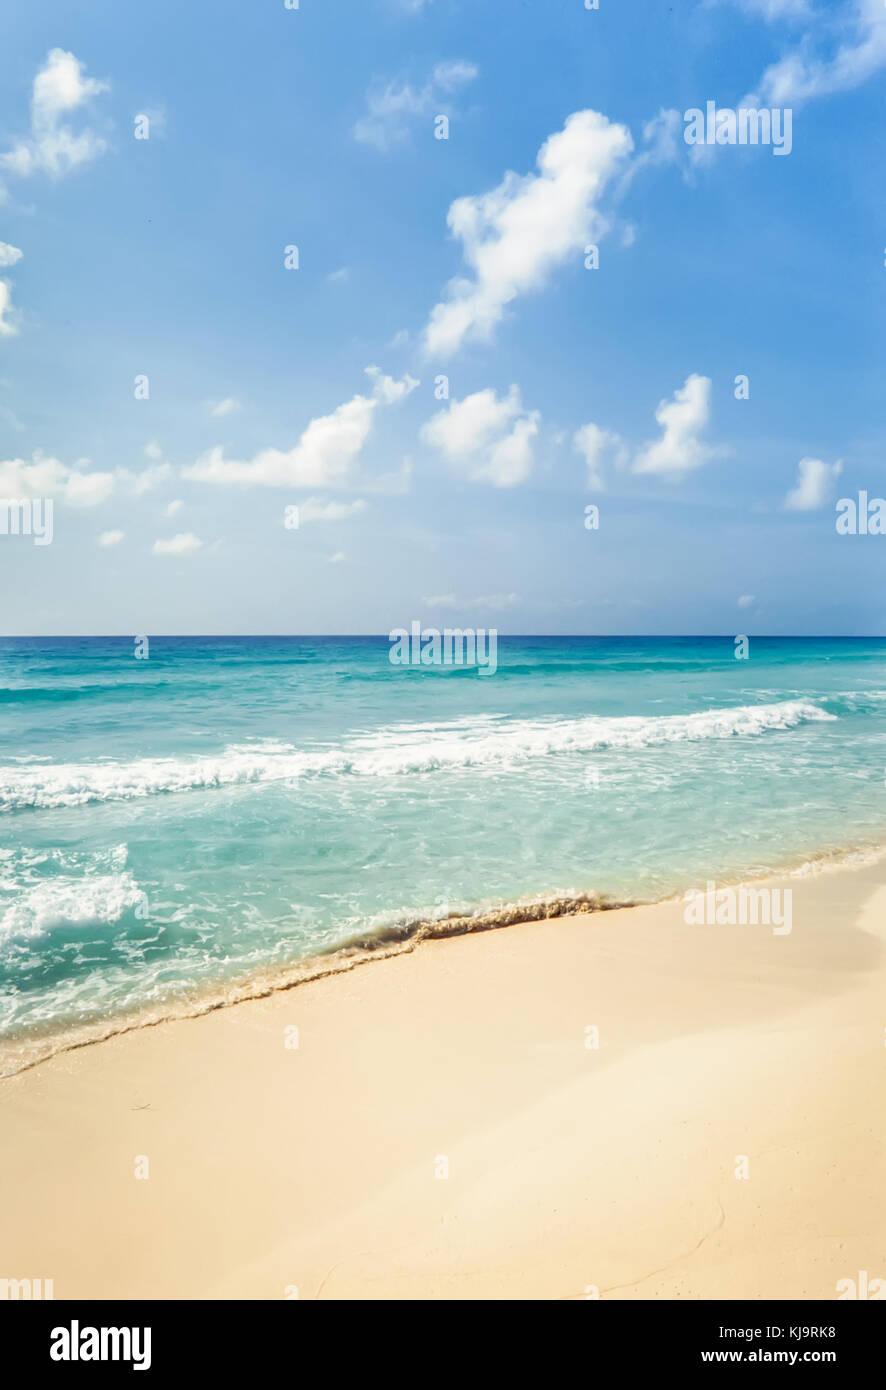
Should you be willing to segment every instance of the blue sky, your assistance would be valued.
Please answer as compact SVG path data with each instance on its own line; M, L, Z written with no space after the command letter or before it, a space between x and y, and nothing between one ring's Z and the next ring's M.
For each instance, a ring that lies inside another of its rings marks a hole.
M886 190L878 173L886 102L886 10L879 0L719 0L715 3L553 0L302 0L300 5L157 1L149 7L7 0L0 66L0 496L53 498L53 544L0 535L4 633L384 632L412 621L544 633L883 633L883 537L836 535L834 503L840 496L884 495ZM686 145L684 113L712 102L792 111L792 148ZM737 375L749 377L749 399L734 398ZM599 268L584 267L589 244L599 246ZM134 137L137 116L148 116L148 140ZM599 507L599 529L584 526L589 504Z

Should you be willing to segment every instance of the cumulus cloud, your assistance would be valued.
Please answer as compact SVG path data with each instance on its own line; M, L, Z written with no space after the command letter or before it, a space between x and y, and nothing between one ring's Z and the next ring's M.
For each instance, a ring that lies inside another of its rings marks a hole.
M584 456L587 470L587 484L589 488L602 489L604 485L603 476L603 465L609 462L621 467L628 459L628 449L621 437L617 433L602 428L591 422L577 429L573 437L574 448Z
M158 555L187 556L194 553L203 546L203 541L191 532L178 534L168 539L158 539L153 543L152 552Z
M23 178L42 171L54 179L94 159L106 149L106 142L88 125L76 132L66 122L66 117L86 105L94 97L108 89L108 83L85 77L83 63L69 52L56 47L50 51L45 63L34 79L30 112L30 134L17 142L12 149L0 155L0 168Z
M660 437L646 444L634 461L633 472L641 474L658 474L675 480L701 466L722 451L705 444L701 437L709 422L711 381L707 377L691 374L673 396L660 402L654 415L661 429Z
M784 509L794 511L808 511L820 509L827 504L836 480L842 472L842 461L838 460L833 464L827 464L821 460L806 456L798 463L798 475L795 487L789 491L784 501Z
M417 88L402 82L376 83L368 93L366 114L357 121L354 127L354 136L359 141L370 144L384 152L407 137L411 123L422 116L452 113L448 101L459 88L476 79L479 71L474 64L460 60L438 63L425 83Z
M365 369L373 383L372 396L358 394L328 415L316 417L309 424L294 447L288 450L266 448L249 460L228 460L220 446L212 448L183 472L185 477L198 481L224 485L318 488L340 487L348 484L352 470L369 437L377 406L397 404L420 384L408 374L398 381L384 374L372 365Z
M473 481L490 483L499 487L513 486L525 481L533 466L533 440L538 432L540 416L539 411L525 411L522 405L519 388L512 384L507 395L500 398L492 388L479 391L461 401L453 400L422 427L421 438L442 453L451 464Z
M113 529L102 532L98 538L98 545L102 548L111 548L120 544L125 537L125 533L121 530L117 529Z
M38 452L28 461L18 458L0 462L0 495L19 497L52 497L75 507L84 508L103 504L118 488L137 499L152 490L171 473L169 463L151 466L136 473L121 467L111 471L93 471L87 458L80 460L72 467L53 457L46 457Z
M0 267L5 268L15 265L18 261L22 259L23 252L10 244L0 241Z
M88 460L82 460L76 469L64 464L60 460L36 453L29 462L19 458L0 462L0 496L22 498L49 497L62 500L72 506L84 508L101 504L112 495L115 485L114 473L88 471Z
M510 171L496 188L484 195L461 197L451 204L446 221L454 237L462 243L463 257L472 274L454 278L447 287L444 299L433 308L425 333L425 349L430 354L449 357L469 338L488 340L509 304L519 295L542 287L554 269L583 252L586 243L600 239L609 225L596 204L605 187L633 147L629 131L596 112L585 109L569 116L562 130L548 137L537 155L538 171L522 177Z
M332 522L350 519L366 510L367 504L363 499L357 499L351 502L324 501L312 496L299 505L298 515L300 525L316 522Z
M69 473L64 486L64 500L71 506L84 508L100 505L109 499L115 489L115 478L113 473L103 472L82 472L75 470Z

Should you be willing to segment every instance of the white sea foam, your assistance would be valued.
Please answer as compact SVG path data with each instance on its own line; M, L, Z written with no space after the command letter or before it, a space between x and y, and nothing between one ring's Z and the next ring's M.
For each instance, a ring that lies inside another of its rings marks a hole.
M792 700L775 703L706 710L686 715L608 717L590 716L565 720L511 720L499 715L442 724L400 724L369 733L350 735L337 745L302 749L277 741L231 746L218 755L84 764L65 763L29 768L0 767L0 809L72 807L92 802L151 797L156 794L191 791L320 776L389 776L432 773L450 768L498 768L551 755L576 754L605 750L629 751L673 743L755 736L837 718L808 700Z
M17 894L11 904L0 912L0 942L13 937L35 937L62 925L84 926L117 922L127 909L137 906L143 897L138 885L129 872L105 874L89 874L76 878L62 876L31 884Z

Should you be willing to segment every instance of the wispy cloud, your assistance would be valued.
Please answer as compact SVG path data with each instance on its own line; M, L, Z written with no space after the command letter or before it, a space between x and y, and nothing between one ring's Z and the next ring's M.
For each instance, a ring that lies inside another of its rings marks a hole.
M162 463L153 465L138 472L122 469L116 470L116 476L125 487L136 497L140 497L151 491L168 479L172 471L170 463Z
M855 89L886 66L886 8L880 0L853 0L835 15L831 10L820 18L818 24L807 29L798 45L765 71L759 85L763 99L776 106L792 106L820 97Z
M419 88L405 82L375 82L367 96L367 112L354 125L354 135L357 140L374 146L383 152L405 139L415 121L430 114L451 114L451 108L447 104L458 90L478 77L478 69L474 64L460 60L438 63L425 83Z
M731 5L754 17L760 17L770 22L805 19L813 13L809 0L708 0L709 5Z
M453 593L422 598L423 606L440 610L475 611L501 611L520 603L520 596L514 593L464 598L459 598Z
M622 467L627 461L629 451L626 444L618 434L590 422L577 430L573 437L573 447L584 456L587 472L587 487L595 489L602 489L604 485L603 465L609 462Z
M216 402L209 402L209 413L212 418L224 418L236 412L241 409L241 403L237 398L229 397Z
M108 90L108 83L85 77L84 64L71 53L59 48L50 50L45 63L34 79L30 111L30 133L16 142L12 149L0 155L0 168L20 177L27 177L39 172L57 178L98 157L107 148L105 140L87 125L75 132L66 121L67 116L85 106L96 96Z
M350 502L326 501L312 497L299 505L298 513L300 525L316 522L335 522L349 519L362 513L367 509L367 503L361 498Z

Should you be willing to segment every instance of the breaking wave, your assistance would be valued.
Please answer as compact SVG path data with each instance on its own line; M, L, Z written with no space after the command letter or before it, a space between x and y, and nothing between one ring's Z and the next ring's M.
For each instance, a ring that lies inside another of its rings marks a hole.
M183 758L137 759L129 762L75 763L0 768L0 810L44 809L192 791L321 776L400 776L471 767L501 768L546 756L612 750L638 750L667 744L754 736L790 729L809 722L833 721L836 717L808 700L791 700L774 703L705 710L685 715L589 717L561 720L513 720L497 715L438 724L398 724L374 732L349 735L337 745L303 748L273 740L229 747L217 755Z

